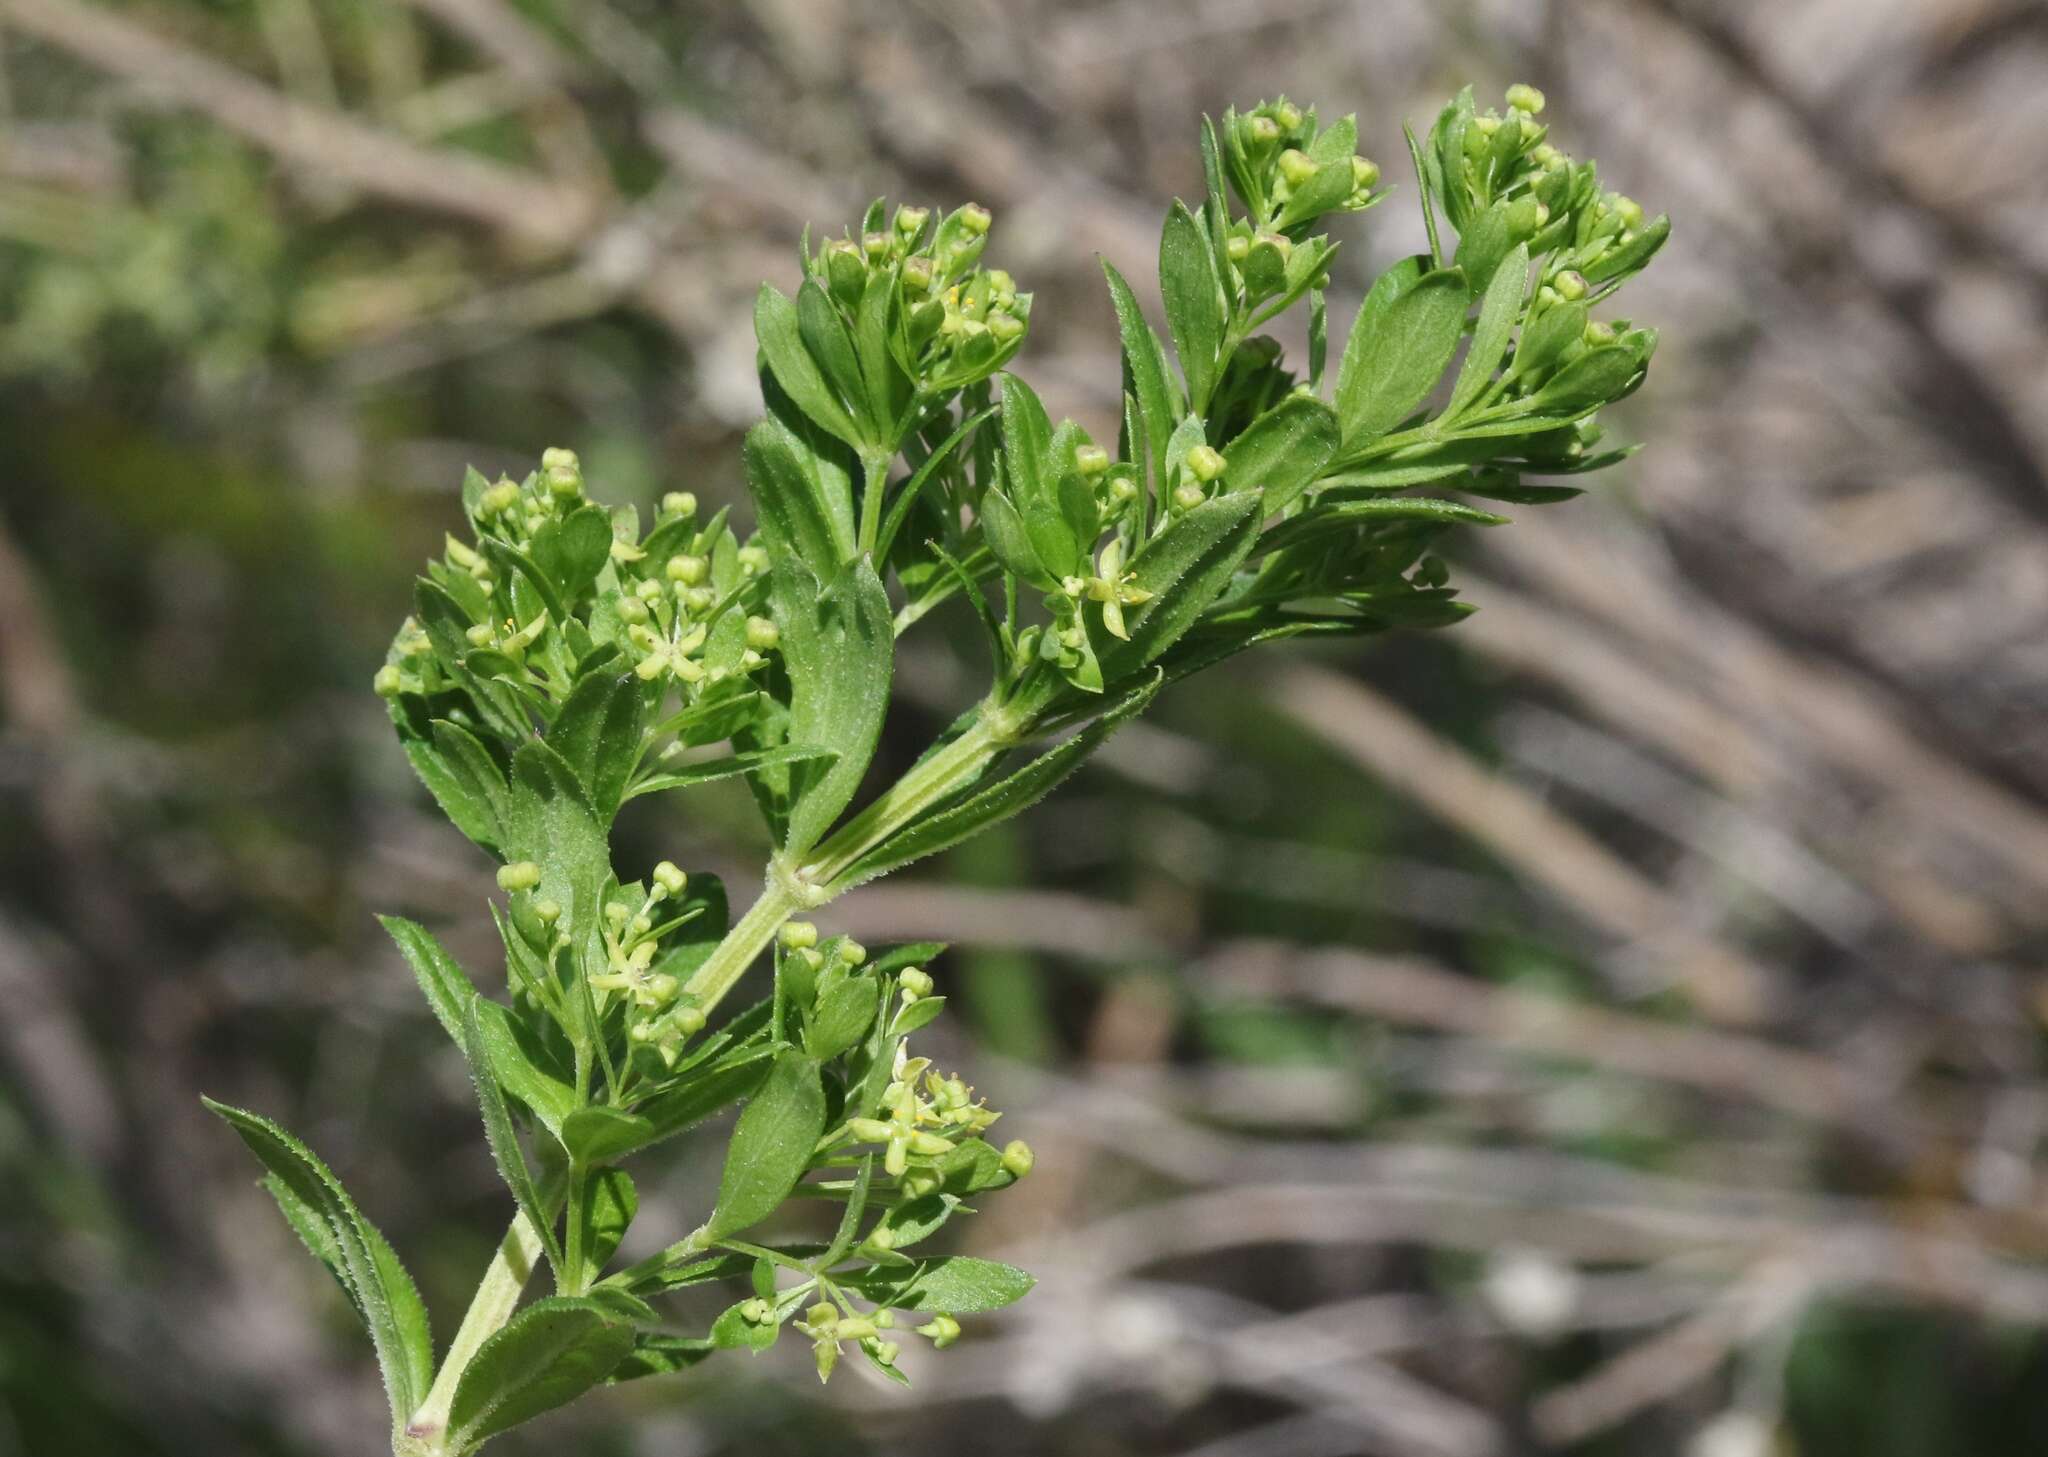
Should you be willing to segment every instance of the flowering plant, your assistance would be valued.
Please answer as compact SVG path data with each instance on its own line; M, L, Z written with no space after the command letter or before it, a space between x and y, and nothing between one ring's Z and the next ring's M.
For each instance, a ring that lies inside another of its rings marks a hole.
M1168 340L1155 333L1125 279L1106 268L1123 354L1122 426L1113 451L1048 411L1007 365L1026 339L1033 302L1004 270L982 267L990 214L872 205L857 232L803 252L795 297L764 285L754 308L766 415L744 442L754 532L677 491L649 522L591 501L577 457L552 449L526 480L466 480L467 533L430 564L375 683L413 767L455 827L497 860L507 999L489 997L421 925L386 919L433 1011L469 1061L489 1145L518 1212L439 1364L422 1302L392 1249L315 1155L269 1119L214 1103L267 1167L266 1187L369 1327L390 1399L396 1454L457 1455L600 1384L677 1371L731 1349L764 1350L793 1328L826 1378L849 1352L894 1381L908 1333L945 1348L970 1316L1022 1297L1032 1278L992 1260L914 1253L954 1216L1030 1172L1031 1150L987 1137L999 1115L907 1045L940 1011L928 944L870 951L808 919L842 893L1013 817L1045 795L1167 684L1267 640L1447 625L1468 612L1430 546L1451 526L1503 521L1460 497L1541 505L1577 493L1551 482L1612 464L1594 415L1643 381L1655 333L1591 313L1649 261L1669 230L1547 142L1541 94L1518 85L1499 114L1460 94L1411 148L1431 247L1376 278L1331 374L1324 289L1337 244L1317 228L1386 197L1349 117L1328 124L1283 98L1202 126L1206 197L1167 213L1158 258ZM664 861L635 876L613 863L609 832L623 803L743 775L777 846L754 904L732 920L719 882ZM894 641L956 597L983 625L990 686L898 781L855 808L890 701ZM686 1239L633 1263L614 1262L638 1203L625 1160L739 1103L714 1207ZM723 1280L752 1286L701 1333L672 1332L653 1302L675 1290ZM750 1237L793 1198L839 1205L837 1227L822 1243L773 1245ZM1297 371L1261 327L1299 305L1308 310L1308 357ZM774 968L768 994L734 1014L723 1004L765 952ZM554 1292L521 1306L524 1287L544 1264Z

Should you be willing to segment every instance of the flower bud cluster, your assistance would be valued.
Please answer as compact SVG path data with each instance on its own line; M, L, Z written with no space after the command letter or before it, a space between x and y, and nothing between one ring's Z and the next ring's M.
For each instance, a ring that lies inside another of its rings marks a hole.
M1233 225L1227 246L1233 263L1243 266L1250 280L1285 266L1292 244L1300 242L1320 218L1332 213L1360 211L1376 204L1385 194L1379 186L1382 171L1374 160L1355 151L1356 128L1349 119L1330 127L1319 127L1314 108L1305 110L1283 96L1240 114L1233 109L1225 114L1222 135L1227 171L1252 219Z
M605 905L603 929L604 968L587 976L601 1013L615 1003L625 1005L627 1036L632 1050L656 1061L662 1072L674 1067L686 1040L704 1028L707 1017L692 999L682 993L679 978L658 968L663 939L696 916L696 908L676 913L687 886L687 875L671 861L656 865L647 888L623 887Z
M1646 264L1668 234L1668 218L1648 219L1641 205L1620 193L1601 191L1595 163L1579 163L1549 142L1547 128L1537 120L1546 102L1540 90L1519 83L1508 88L1506 110L1476 111L1468 89L1447 107L1432 130L1431 150L1442 185L1441 203L1461 237L1481 230L1483 221L1496 214L1510 246L1526 241L1531 257L1544 257L1543 282L1569 303L1589 288L1605 291Z
M935 1191L941 1186L937 1163L956 1148L958 1140L979 1136L1002 1115L986 1106L961 1079L934 1071L929 1059L909 1056L907 1040L899 1042L892 1077L880 1101L884 1117L850 1119L845 1128L854 1143L882 1145L884 1172L897 1179L906 1196L914 1199Z
M855 328L873 288L885 291L894 363L927 395L943 395L990 376L1015 354L1027 332L1032 295L1019 292L1007 271L978 267L993 221L987 209L971 203L937 220L927 209L900 205L885 225L880 202L870 208L862 234L833 240L807 259L808 271L829 296L850 329Z

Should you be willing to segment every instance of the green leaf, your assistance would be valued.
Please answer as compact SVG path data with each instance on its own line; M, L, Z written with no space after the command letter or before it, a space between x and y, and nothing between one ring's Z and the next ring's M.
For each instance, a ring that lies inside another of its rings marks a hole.
M768 749L753 750L706 760L652 776L637 783L624 798L630 800L648 794L689 787L778 765L835 758L834 750L803 744L791 744Z
M763 357L776 381L795 406L810 420L845 443L858 447L862 436L850 413L837 397L806 346L800 326L797 305L765 282L757 295L754 319L756 337Z
M878 422L869 412L868 399L853 339L840 313L822 286L814 280L806 280L799 288L796 305L801 340L839 399L849 408L859 435L850 443L857 446L877 442L886 422Z
M433 1378L433 1346L427 1313L414 1284L385 1238L361 1213L333 1173L299 1141L270 1119L204 1098L205 1107L230 1124L293 1202L278 1201L295 1227L325 1231L315 1251L344 1284L370 1332L387 1393L396 1438L425 1397Z
M1050 587L1055 579L1039 559L1018 509L999 488L991 486L984 492L979 509L984 538L991 552L1006 571L1026 582L1043 587Z
M1266 516L1285 509L1315 481L1339 446L1340 428L1335 414L1319 400L1299 394L1289 396L1257 418L1225 448L1225 480L1236 490L1259 490L1262 511Z
M561 1126L561 1141L576 1162L587 1167L611 1162L653 1141L656 1136L655 1126L648 1118L607 1106L594 1105L576 1108L564 1119Z
M825 586L801 563L785 562L774 569L771 590L791 692L787 740L832 751L837 757L797 764L790 774L792 805L785 834L785 850L800 856L819 841L851 800L874 752L889 697L893 657L892 615L887 596L871 565L864 559L848 564Z
M772 1065L773 1049L757 1045L729 1055L703 1067L684 1082L666 1090L638 1106L638 1114L653 1126L649 1144L679 1134L742 1098L750 1096L761 1086ZM619 1150L620 1156L632 1150Z
M923 997L898 1012L890 1030L896 1035L908 1035L929 1024L943 1011L946 997L933 995Z
M1587 305L1583 301L1554 304L1541 312L1524 330L1517 346L1511 375L1517 377L1549 366L1583 336L1588 316Z
M600 1272L613 1256L637 1213L637 1191L629 1174L623 1169L607 1167L595 1171L590 1177L582 1214L583 1226L582 1247L587 1268L592 1273Z
M1386 433L1407 418L1432 393L1460 342L1469 301L1465 277L1455 269L1425 273L1403 290L1390 284L1391 300L1381 294L1381 287L1396 270L1376 282L1360 312L1340 366L1335 403L1346 443Z
M837 1056L859 1042L872 1024L878 1008L881 987L878 979L860 974L836 981L825 988L805 1028L805 1049L811 1057L822 1062Z
M808 1166L826 1120L825 1094L816 1062L790 1049L777 1055L766 1079L747 1104L735 1128L729 1148L716 1206L706 1228L713 1239L745 1229L768 1217L783 1203Z
M599 506L586 504L558 520L548 522L536 532L529 548L532 560L548 578L566 606L575 604L591 589L608 560L614 538L609 515Z
M393 916L379 916L379 920L413 970L434 1015L454 1042L463 1045L468 1006L479 996L466 972L425 928L412 921Z
M884 1267L865 1271L843 1282L877 1302L896 1309L960 1314L985 1312L1003 1308L1028 1294L1036 1280L1027 1272L997 1262L964 1255L923 1261L908 1272Z
M1317 165L1317 171L1304 186L1290 196L1275 224L1283 232L1318 216L1343 203L1355 188L1350 157L1357 151L1357 134L1355 118L1346 116L1320 132L1309 146L1307 154Z
M565 1119L579 1105L573 1088L538 1064L521 1041L512 1012L501 1004L479 996L469 1006L479 1024L483 1048L499 1085L526 1106L556 1138L561 1138Z
M1145 319L1130 288L1121 275L1105 260L1103 265L1118 322L1124 365L1124 393L1136 399L1145 434L1144 449L1151 463L1155 490L1163 494L1166 488L1165 457L1167 444L1182 414L1178 394L1167 373L1164 348Z
M1495 202L1467 227L1461 228L1461 238L1452 265L1464 274L1472 290L1480 290L1488 287L1500 262L1514 244L1514 233L1508 221L1509 201L1501 200Z
M770 1320L757 1323L748 1319L744 1312L751 1299L731 1305L717 1317L708 1334L713 1348L721 1350L748 1350L756 1353L772 1348L781 1333L781 1322Z
M1191 626L1226 587L1258 537L1262 516L1261 495L1255 490L1240 490L1205 501L1177 518L1140 550L1129 564L1135 585L1154 596L1125 616L1129 637L1104 654L1104 673L1112 682L1157 659Z
M1169 328L1187 385L1188 398L1206 407L1217 381L1226 326L1225 302L1215 257L1207 234L1182 202L1176 200L1167 216L1160 243L1159 272Z
M755 425L746 435L742 453L748 486L765 540L778 555L795 554L819 574L830 574L839 563L854 556L855 543L830 507L816 458L802 440L772 415Z
M1528 250L1526 244L1517 244L1496 270L1484 296L1472 341L1442 418L1451 421L1480 397L1504 358L1516 322L1519 318L1528 280Z
M856 886L961 842L1025 810L1051 792L1115 730L1146 707L1159 686L1155 678L1125 694L1085 728L1008 775L953 806L914 821L861 858L833 883L835 893Z
M488 1438L569 1402L604 1380L635 1346L635 1329L605 1302L587 1297L555 1297L534 1302L483 1343L459 1378L450 1411L450 1445L459 1453L471 1452Z
M515 753L505 815L505 852L510 860L532 860L543 873L537 894L555 900L565 911L567 929L577 938L578 963L588 967L598 944L604 886L611 873L605 820L600 819L578 776L550 744L530 738Z
M481 999L474 999L466 1010L464 1048L483 1118L487 1142L499 1172L518 1205L540 1235L552 1267L566 1278L553 1221L540 1198L497 1076L491 1048L487 1045L478 1009Z
M1599 407L1617 396L1641 369L1641 360L1636 351L1617 343L1590 350L1561 369L1534 397L1535 407L1547 413L1558 414L1576 413Z
M562 757L587 794L599 820L608 823L614 816L642 753L647 701L643 687L633 674L591 674L578 682L548 728L544 738Z
M1504 524L1509 519L1462 502L1426 497L1391 496L1334 502L1279 524L1257 543L1260 555L1284 550L1327 533L1377 522L1408 521L1489 526Z
M612 1371L606 1380L614 1384L651 1375L666 1374L691 1368L705 1360L716 1348L709 1339L643 1333L636 1337L631 1351Z
M1084 548L1067 517L1060 496L1060 475L1050 421L1036 394L1017 377L1002 375L1002 421L1004 477L1008 483L1009 504L1013 505L1037 561L1055 578L1072 574L1082 566Z
M401 727L401 744L416 774L446 816L464 836L488 852L495 852L501 836L494 798L471 775L467 766L431 739L410 732ZM497 779L497 788L502 794L502 779Z

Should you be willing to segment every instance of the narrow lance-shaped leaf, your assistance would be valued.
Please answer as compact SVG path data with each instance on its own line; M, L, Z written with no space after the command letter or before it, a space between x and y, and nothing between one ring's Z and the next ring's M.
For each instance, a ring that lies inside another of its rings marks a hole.
M1129 286L1118 271L1106 261L1103 265L1119 326L1125 371L1124 392L1136 399L1144 429L1146 458L1150 460L1155 491L1165 492L1165 451L1182 413L1176 391L1167 375L1163 346L1146 321Z
M1168 214L1160 242L1159 272L1169 327L1186 381L1189 400L1199 409L1205 408L1212 394L1222 362L1220 358L1226 323L1222 287L1209 237L1184 204L1176 200Z
M1226 481L1236 490L1259 490L1262 512L1268 515L1284 510L1315 482L1339 446L1340 428L1334 413L1320 401L1306 395L1292 394L1256 419L1224 449Z
M635 1330L612 1305L588 1297L555 1297L539 1301L516 1315L477 1350L460 1378L451 1404L448 1446L457 1453L471 1452L488 1438L569 1402L604 1380L634 1346Z
M1480 398L1504 359L1526 293L1529 256L1526 244L1518 244L1498 266L1484 296L1468 353L1443 413L1445 421L1452 421Z
M326 1165L279 1125L262 1116L205 1098L207 1108L229 1123L276 1180L286 1188L302 1214L316 1215L328 1236L322 1247L334 1252L336 1273L343 1278L369 1330L386 1387L395 1436L424 1399L432 1379L433 1346L427 1313L413 1282L380 1232L366 1219Z
M715 1209L707 1227L712 1238L739 1232L765 1219L781 1205L804 1172L825 1126L826 1104L818 1064L798 1051L790 1050L777 1055L768 1076L747 1104L733 1132Z
M1461 339L1468 303L1465 276L1452 268L1426 274L1388 301L1369 295L1348 342L1337 385L1337 410L1347 443L1388 432L1408 417L1429 395L1443 375Z
M479 996L468 974L425 928L412 921L393 916L379 916L379 920L413 970L434 1015L454 1042L463 1046L470 1005Z
M790 776L793 803L785 833L785 849L799 855L816 844L852 799L873 753L889 698L894 639L889 601L872 567L864 558L845 567L824 586L799 562L777 565L771 589L791 691L788 742L830 750L835 758L797 763Z
M815 423L849 445L859 445L860 431L807 349L799 322L797 306L772 286L765 283L757 295L754 319L756 336L763 358L792 403Z
M551 1264L559 1273L562 1269L561 1251L555 1236L554 1222L544 1206L522 1149L505 1099L478 1014L478 1002L473 1000L466 1010L464 1046L483 1119L487 1141L498 1170L522 1213L538 1232Z

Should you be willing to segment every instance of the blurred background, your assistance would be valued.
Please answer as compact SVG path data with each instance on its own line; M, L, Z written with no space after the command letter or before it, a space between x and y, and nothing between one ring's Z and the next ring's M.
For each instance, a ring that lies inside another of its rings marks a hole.
M929 1036L1037 1148L1038 1171L954 1238L1040 1273L1037 1293L885 1392L851 1372L821 1392L800 1344L599 1397L502 1442L523 1454L1073 1453L1085 1457L1591 1457L2018 1457L2048 1450L2048 1068L2048 172L2048 11L2033 0L1101 0L756 0L0 0L0 1457L380 1451L382 1394L345 1304L276 1218L243 1151L196 1103L201 1090L272 1113L318 1147L414 1266L447 1333L507 1215L461 1070L371 912L427 919L473 967L490 964L489 869L415 786L368 686L419 564L457 522L462 467L523 472L547 444L576 447L600 497L738 499L737 436L758 410L748 309L759 279L791 285L799 230L837 231L873 194L996 210L990 257L1038 294L1024 370L1054 406L1109 434L1115 335L1095 256L1149 277L1165 202L1198 189L1197 117L1282 91L1359 121L1389 177L1450 90L1540 84L1557 140L1678 228L1627 310L1665 333L1649 386L1606 423L1652 446L1585 496L1455 547L1476 618L1445 634L1260 654L1178 688L1038 813L943 860L853 895L824 918L868 942L943 936L953 1015ZM716 786L628 820L627 839L752 892L764 848L743 791ZM900 767L973 692L974 642L957 622L910 644L885 755ZM1332 318L1423 235L1411 189L1340 228ZM718 1151L705 1140L641 1176L649 1241L702 1217Z

